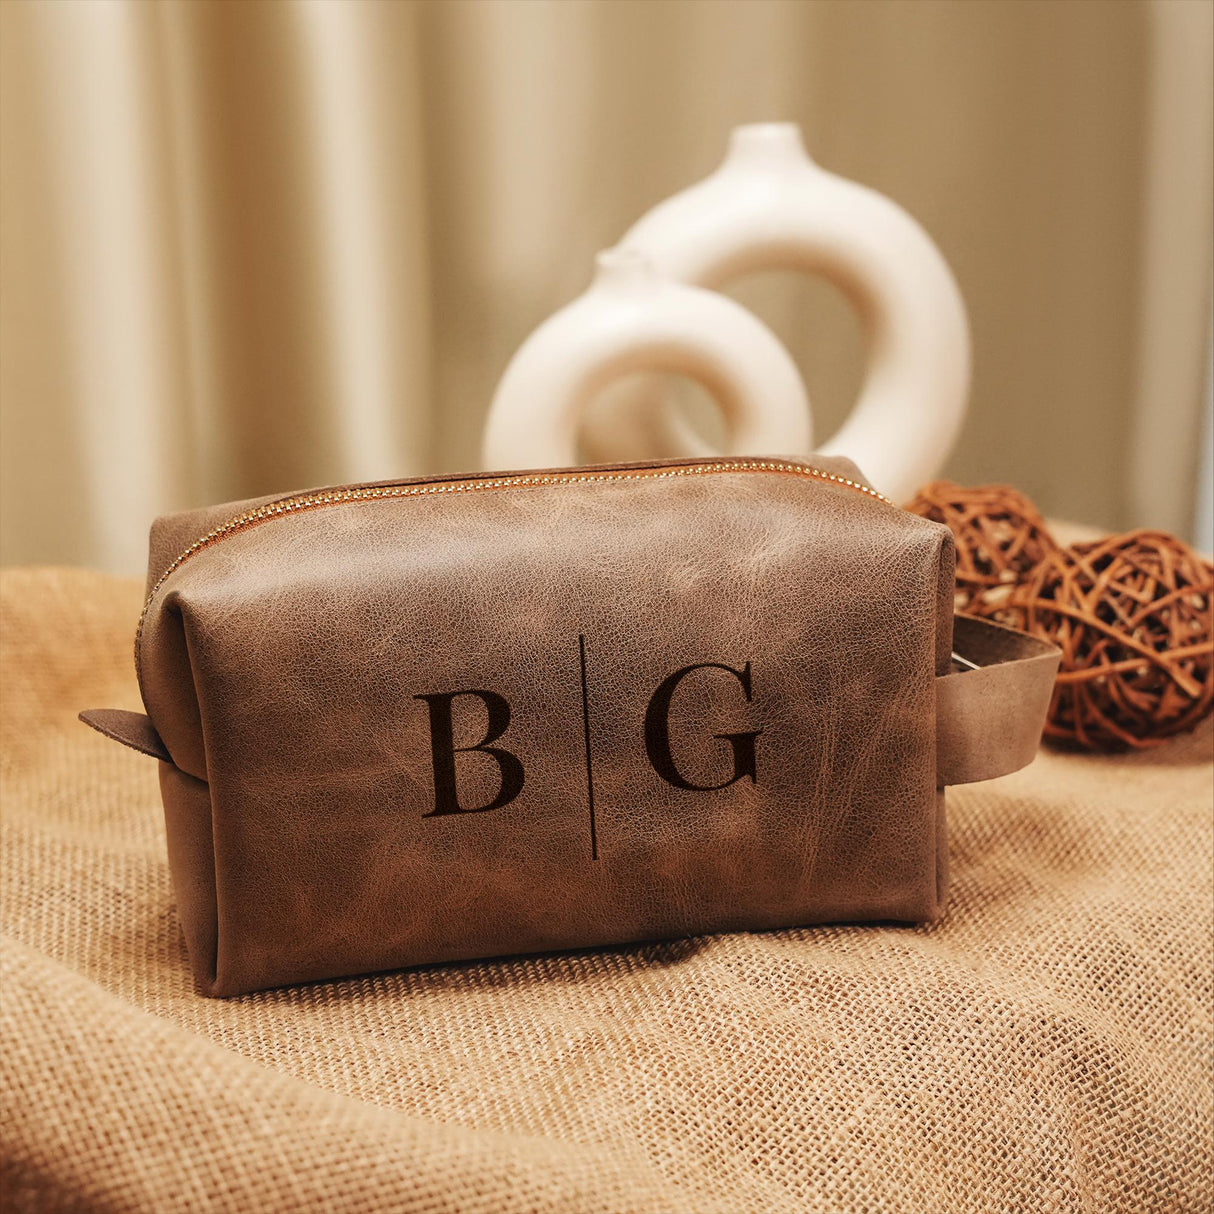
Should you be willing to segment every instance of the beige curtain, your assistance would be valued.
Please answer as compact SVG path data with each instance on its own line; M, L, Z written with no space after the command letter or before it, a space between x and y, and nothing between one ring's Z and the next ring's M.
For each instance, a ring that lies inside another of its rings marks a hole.
M445 3L273 0L256 4L9 0L0 5L0 346L1 560L141 569L149 519L177 507L317 484L477 466L481 422L498 375L528 330L586 285L592 257L653 203L713 169L736 122L794 118L821 164L893 195L927 226L954 267L972 313L976 364L970 422L947 471L967 481L1013 480L1051 512L1111 527L1150 522L1187 533L1192 525L1210 330L1211 6L1206 0L1053 1L449 0ZM846 412L864 361L859 328L838 296L821 285L775 274L734 287L785 339L806 374L823 435Z

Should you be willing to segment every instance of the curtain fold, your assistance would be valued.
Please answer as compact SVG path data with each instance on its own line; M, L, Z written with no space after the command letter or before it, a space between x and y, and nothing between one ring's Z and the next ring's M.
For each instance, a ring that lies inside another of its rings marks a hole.
M483 416L503 366L528 331L588 284L592 258L657 201L715 168L735 123L796 119L820 164L889 193L926 225L954 267L972 313L976 374L969 421L947 471L966 480L1012 480L1048 510L1112 528L1145 522L1187 532L1193 516L1210 315L1210 6L1170 0L1080 6L1041 2L715 0L657 5L629 0L451 0L447 3L289 0L253 5L127 0L19 0L0 9L0 560L141 569L151 517L191 505L326 483L476 467ZM784 338L807 377L822 437L845 415L863 366L859 327L832 290L785 275L766 275L730 288Z

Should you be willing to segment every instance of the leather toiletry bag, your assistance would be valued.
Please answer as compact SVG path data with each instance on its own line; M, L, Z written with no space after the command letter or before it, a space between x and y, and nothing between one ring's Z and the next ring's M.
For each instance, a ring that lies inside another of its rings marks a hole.
M1016 632L953 615L954 538L946 528L900 510L867 486L847 462L739 458L407 481L319 490L162 517L152 526L148 597L136 638L136 667L146 715L106 709L81 714L95 728L158 759L176 903L199 989L212 996L404 966L717 932L849 921L927 921L943 913L948 882L943 786L1001 775L1032 759L1058 667L1056 649Z

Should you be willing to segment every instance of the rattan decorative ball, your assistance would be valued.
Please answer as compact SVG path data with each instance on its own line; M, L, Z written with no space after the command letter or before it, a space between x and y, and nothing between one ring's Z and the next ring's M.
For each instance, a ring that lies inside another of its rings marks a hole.
M1148 747L1195 726L1214 706L1214 568L1176 537L1159 531L1137 530L1096 542L1079 543L1050 553L1015 596L1027 630L1056 643L1064 653L1046 728L1046 735L1093 751Z
M1017 585L1034 572L1046 557L1059 549L1032 501L1011 486L993 485L966 488L947 481L936 481L922 488L906 509L948 526L956 536L956 611L991 619L1013 627L1024 627L1023 614L1012 596Z

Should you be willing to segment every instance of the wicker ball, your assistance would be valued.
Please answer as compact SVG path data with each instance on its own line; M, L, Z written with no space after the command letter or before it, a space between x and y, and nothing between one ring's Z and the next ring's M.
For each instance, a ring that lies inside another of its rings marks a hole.
M1013 627L1024 627L1023 614L1012 595L1017 585L1034 572L1046 556L1059 550L1032 501L1010 486L994 485L966 488L944 480L926 485L906 507L910 511L948 526L955 534L957 552L955 610L991 619Z
M1062 663L1049 712L1046 735L1093 751L1148 747L1195 726L1214 706L1214 568L1174 536L1157 531L1139 530L1098 541L1081 543L1050 553L1015 596L1028 631L1052 641L1062 649Z

